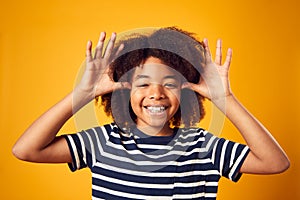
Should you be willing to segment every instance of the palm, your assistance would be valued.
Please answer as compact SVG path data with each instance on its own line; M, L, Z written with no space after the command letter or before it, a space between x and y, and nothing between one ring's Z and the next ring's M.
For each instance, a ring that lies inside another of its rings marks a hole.
M228 76L229 68L231 60L232 52L230 48L227 53L226 60L222 66L222 47L221 40L218 40L217 45L216 56L215 61L212 60L211 53L208 44L207 40L204 40L205 50L205 64L203 67L203 71L201 74L201 78L198 84L193 84L189 83L189 87L205 97L212 100L222 98L227 96L231 94Z
M99 96L114 91L112 90L117 89L125 85L121 83L116 83L110 78L108 73L109 71L109 65L115 56L116 57L119 52L122 48L122 45L113 56L112 53L116 36L117 35L113 34L106 48L106 50L103 55L103 49L105 38L105 33L102 32L100 36L99 41L95 50L95 54L96 55L92 56L92 43L89 41L87 45L86 54L86 68L83 76L79 86L82 90L86 92L93 97ZM129 84L125 84L126 87Z
M112 81L108 74L109 67L108 67L107 63L103 60L98 59L94 59L86 64L86 69L85 74L83 78L86 78L86 81L88 81L87 86L94 92L94 96L98 96L112 91L114 86L115 82Z

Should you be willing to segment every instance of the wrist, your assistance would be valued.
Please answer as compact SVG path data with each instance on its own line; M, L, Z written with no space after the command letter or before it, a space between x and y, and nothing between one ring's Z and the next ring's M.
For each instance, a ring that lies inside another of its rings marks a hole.
M87 104L95 98L95 94L94 96L93 92L86 90L84 90L78 87L77 87L73 90L72 95L72 106L74 111L77 112L79 109Z
M234 99L235 99L234 94L230 92L231 93L228 93L225 95L221 97L217 97L210 99L211 102L223 112L225 112L226 108L226 104L227 104Z
M229 92L224 93L221 95L216 96L218 95L216 95L211 97L209 100L215 104L217 104L221 102L226 101L227 98L230 98L234 96L232 92L231 91Z

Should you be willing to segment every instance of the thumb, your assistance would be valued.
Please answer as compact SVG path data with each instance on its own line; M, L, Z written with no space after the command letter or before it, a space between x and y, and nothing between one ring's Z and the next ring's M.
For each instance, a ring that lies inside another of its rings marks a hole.
M116 82L114 85L114 90L127 89L131 89L131 84L128 82Z
M181 89L190 89L194 91L195 91L197 85L193 83L188 82L184 82L181 87Z
M197 93L206 98L209 98L209 96L206 90L206 87L202 85L197 84L189 82L185 82L184 84L183 82L181 89L189 89Z

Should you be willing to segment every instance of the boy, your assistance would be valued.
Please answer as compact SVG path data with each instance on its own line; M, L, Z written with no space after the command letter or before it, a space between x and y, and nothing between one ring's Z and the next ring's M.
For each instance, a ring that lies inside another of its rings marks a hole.
M20 159L33 162L68 163L72 171L87 167L92 170L92 199L216 199L219 178L224 176L234 181L238 180L242 173L267 174L284 172L289 166L289 161L284 152L268 131L237 100L230 88L228 74L232 53L231 49L228 50L224 64L222 66L222 45L220 39L217 43L216 58L212 60L207 40L199 43L190 33L173 27L156 30L149 34L133 34L115 44L116 36L113 33L104 53L102 53L106 33L101 33L94 57L92 53L92 43L88 41L86 53L86 69L81 81L72 93L46 112L29 127L13 147L13 154ZM100 97L106 113L113 117L114 122L100 127L96 127L74 134L56 136L57 132L74 113L93 99ZM240 144L217 137L196 126L204 114L202 102L206 98L213 102L240 131L247 145Z

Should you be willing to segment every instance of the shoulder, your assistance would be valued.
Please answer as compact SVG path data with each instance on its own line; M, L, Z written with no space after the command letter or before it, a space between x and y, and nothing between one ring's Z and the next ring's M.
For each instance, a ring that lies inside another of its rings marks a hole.
M206 130L202 128L196 127L191 127L187 128L180 128L178 132L179 133L178 140L178 141L186 143L189 143L189 145L191 148L198 149L200 153L201 152L207 152L211 151L211 150L219 139L221 139L212 134Z
M110 138L113 133L116 132L116 134L119 130L117 126L113 123L109 124L107 124L99 126L92 127L78 132L73 134L68 134L64 136L69 140L73 140L77 141L77 140L82 143L85 142L90 142L95 140L99 140L101 138L106 139Z
M217 139L217 136L216 136L204 129L199 127L189 127L187 128L180 128L178 129L178 133L183 137L192 137L196 140L201 139L202 141L207 140L213 139L211 138Z
M96 126L82 131L78 133L85 133L90 135L93 134L100 134L98 133L105 134L118 133L122 131L115 123L108 123L110 124L105 124L100 126Z

